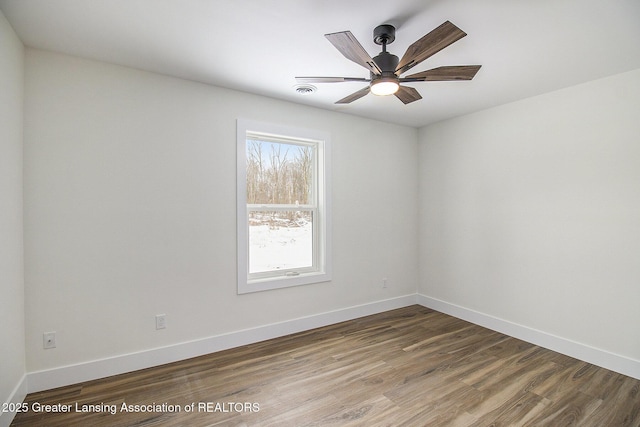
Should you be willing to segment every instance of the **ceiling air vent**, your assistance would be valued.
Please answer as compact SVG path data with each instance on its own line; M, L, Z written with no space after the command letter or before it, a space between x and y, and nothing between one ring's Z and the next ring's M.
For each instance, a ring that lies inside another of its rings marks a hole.
M315 93L317 89L315 86L307 84L299 84L294 86L294 89L298 94L303 95L307 95Z

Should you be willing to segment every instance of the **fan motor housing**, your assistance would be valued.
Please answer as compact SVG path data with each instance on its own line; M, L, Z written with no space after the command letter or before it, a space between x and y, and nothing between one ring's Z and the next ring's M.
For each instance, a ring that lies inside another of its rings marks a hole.
M388 52L382 52L373 58L374 61L378 66L382 72L382 76L389 75L394 75L399 62L399 58L395 55Z

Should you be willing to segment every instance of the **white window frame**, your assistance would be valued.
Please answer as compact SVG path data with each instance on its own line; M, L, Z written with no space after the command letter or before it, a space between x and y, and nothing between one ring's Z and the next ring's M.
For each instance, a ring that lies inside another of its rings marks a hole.
M331 281L331 203L330 150L331 146L330 135L326 132L261 122L241 118L237 120L237 269L237 290L240 294ZM316 204L308 209L313 211L313 241L314 267L297 269L249 274L249 238L248 219L250 210L263 210L267 211L292 208L287 206L273 205L248 206L246 196L246 167L247 163L246 144L248 135L259 135L270 141L314 146L316 160L313 192Z

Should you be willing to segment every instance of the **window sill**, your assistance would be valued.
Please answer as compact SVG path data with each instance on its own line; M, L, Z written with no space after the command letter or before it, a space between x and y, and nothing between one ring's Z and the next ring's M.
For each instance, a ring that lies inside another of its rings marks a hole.
M283 288L318 283L331 281L331 274L327 272L312 272L310 273L301 273L295 276L280 276L247 280L245 284L240 283L238 287L238 294L243 294Z

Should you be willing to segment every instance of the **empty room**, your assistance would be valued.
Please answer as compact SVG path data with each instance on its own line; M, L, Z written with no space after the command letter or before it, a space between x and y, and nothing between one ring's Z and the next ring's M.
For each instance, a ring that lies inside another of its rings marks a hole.
M554 1L372 0L0 0L0 426L640 426L640 1L558 0Z

